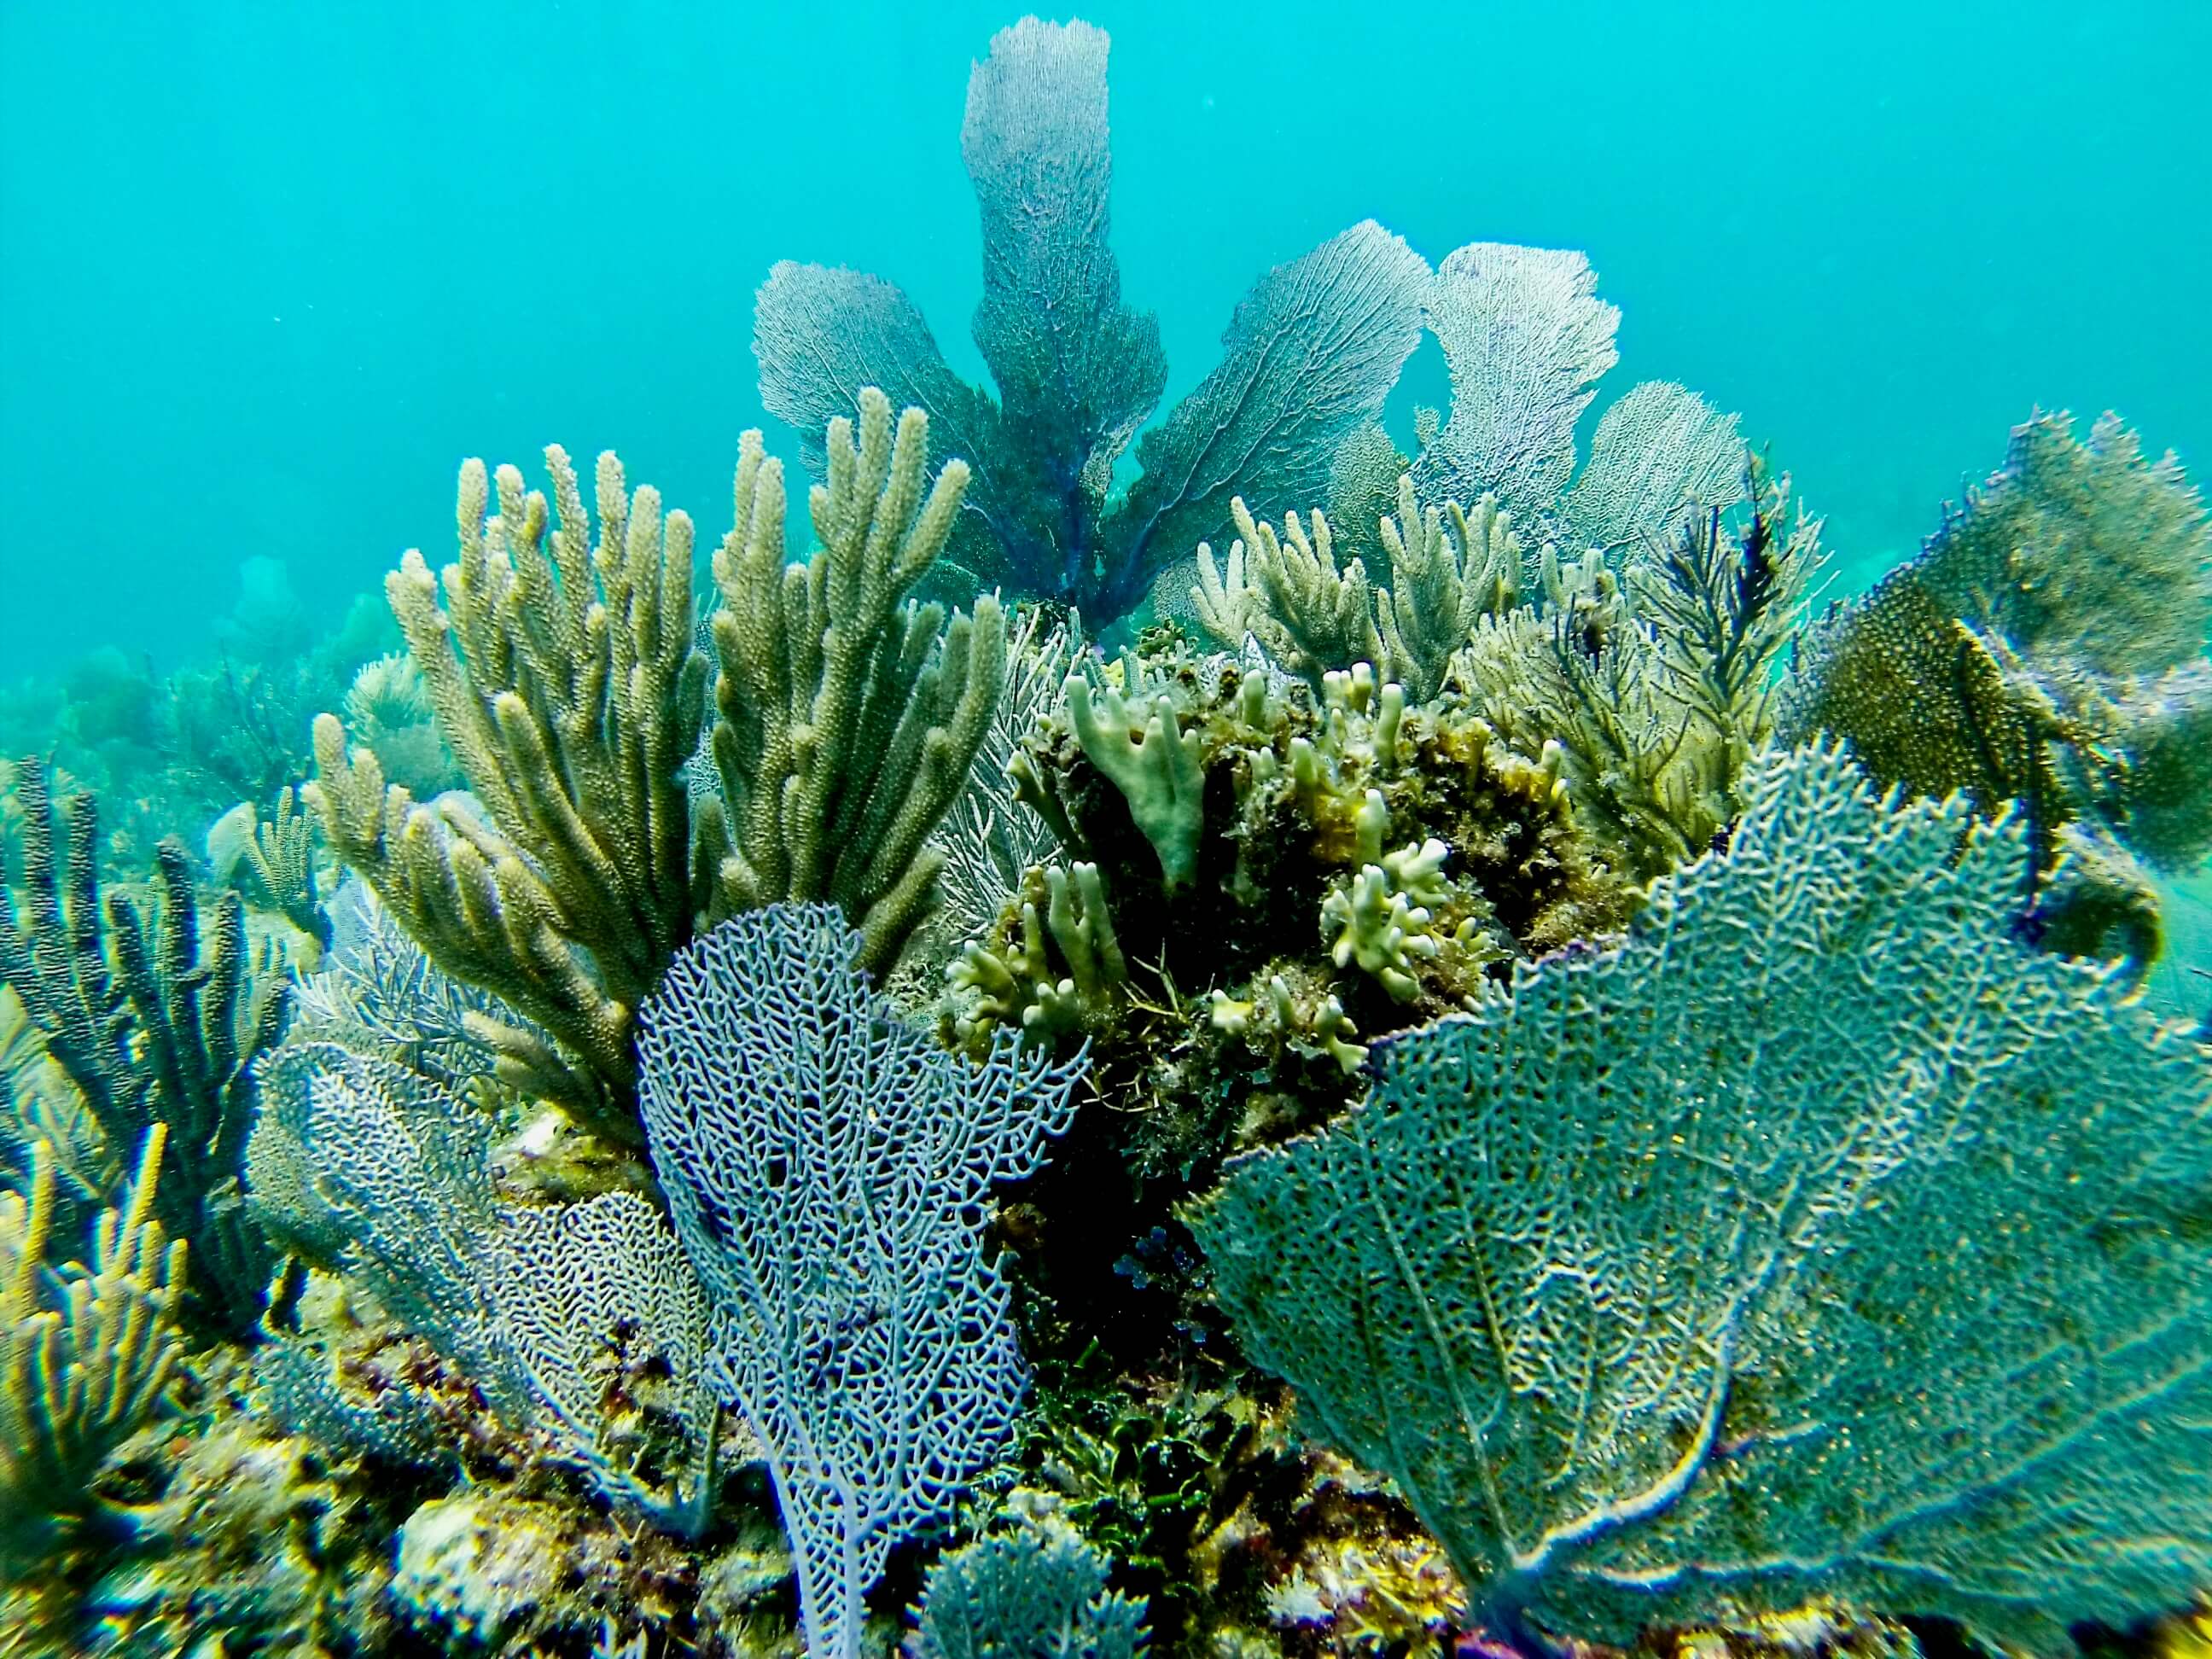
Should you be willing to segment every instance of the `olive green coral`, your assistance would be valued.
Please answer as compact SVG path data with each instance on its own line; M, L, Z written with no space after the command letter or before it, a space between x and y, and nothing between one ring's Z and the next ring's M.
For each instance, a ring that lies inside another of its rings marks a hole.
M879 974L892 965L931 904L945 854L927 841L959 793L987 733L1005 675L1005 613L988 594L945 627L941 606L902 603L938 557L952 530L969 474L967 462L953 458L927 481L928 418L908 408L894 426L889 399L872 386L860 391L859 432L842 416L829 424L824 482L810 491L810 514L823 547L805 562L786 565L781 464L766 458L757 432L744 439L735 491L736 520L714 561L722 605L712 624L720 673L713 751L724 801L702 820L701 866L715 876L714 915L782 901L835 900L863 934L865 966Z
M811 501L823 550L785 567L782 476L753 432L742 441L733 528L714 561L722 601L711 630L720 668L713 749L720 788L695 811L684 778L707 718L708 657L695 647L691 520L645 486L631 493L611 453L597 467L596 529L564 451L547 450L553 505L511 468L463 467L458 509L459 556L438 581L415 550L386 585L443 732L475 797L419 804L329 714L314 727L319 780L307 787L332 846L446 974L499 996L517 1018L471 1018L510 1085L558 1103L598 1134L637 1146L633 1027L636 1005L702 921L789 896L833 897L865 929L872 968L888 967L932 901L943 854L924 844L959 787L988 724L1002 677L1004 618L988 598L945 630L939 609L899 605L942 546L966 472L951 460L923 499L927 421L910 410L894 434L887 400L865 387L857 446L849 420L832 422L830 477Z
M134 1176L117 1206L102 1212L94 1222L89 1261L53 1265L47 1259L56 1198L55 1168L47 1148L34 1148L27 1195L0 1191L0 1564L37 1552L92 1504L92 1480L108 1455L154 1413L174 1376L182 1346L173 1314L184 1286L185 1242L167 1240L154 1208L167 1126L157 1121L146 1131Z
M307 787L332 847L448 973L495 992L561 1043L559 1052L525 1026L483 1022L512 1081L558 1100L600 1132L635 1142L630 1029L635 1006L690 930L694 909L689 811L680 774L704 720L706 662L692 647L692 524L647 486L631 494L612 453L601 456L596 473L597 535L565 451L546 450L554 506L512 466L463 465L458 500L459 559L437 580L419 551L410 550L386 586L446 737L480 807L420 804L386 778L374 750L349 747L336 716L319 716L313 731L319 780Z

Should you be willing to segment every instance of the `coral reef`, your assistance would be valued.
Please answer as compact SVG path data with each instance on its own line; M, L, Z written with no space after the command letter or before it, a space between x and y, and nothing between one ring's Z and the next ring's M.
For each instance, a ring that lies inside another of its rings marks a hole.
M895 286L849 270L781 263L758 294L754 333L763 403L808 440L866 383L927 412L942 445L968 461L973 474L947 559L964 592L994 588L1079 605L1096 626L1124 616L1145 598L1157 572L1222 528L1233 497L1285 506L1315 498L1325 485L1338 442L1375 418L1419 337L1426 267L1399 239L1366 221L1264 276L1239 305L1224 337L1224 360L1155 427L1143 433L1167 381L1157 320L1123 304L1118 265L1108 245L1107 34L1086 23L1047 24L1031 17L999 33L971 75L961 146L981 214L985 290L972 333L1000 393L995 402L951 372L915 305ZM1115 465L1133 437L1140 476L1115 491ZM807 465L820 475L825 453L811 447Z
M111 652L1 698L0 849L0 1650L241 1659L856 1659L860 1654L1696 1659L2180 1652L2212 1576L2203 1425L2212 1419L2212 1026L2184 956L2212 845L2212 528L2181 473L2107 418L2081 441L2048 416L1905 570L1809 627L1821 526L1727 417L1670 382L1595 404L1619 321L1580 253L1473 243L1436 270L1371 222L1264 276L1231 321L1220 365L1164 416L1158 328L1123 299L1109 240L1104 34L1026 19L972 70L963 151L982 215L984 392L957 380L898 290L847 270L776 266L755 316L764 401L801 427L811 541L757 432L739 439L732 526L714 551L606 454L592 494L557 447L541 494L512 468L463 467L452 565L412 554L322 641L276 561L250 558L218 658L165 673ZM1443 348L1451 410L1417 412L1410 459L1378 414L1424 326Z
M1506 995L1385 1045L1368 1101L1320 1135L1240 1162L1189 1214L1234 1328L1255 1358L1290 1378L1331 1443L1393 1479L1449 1556L1484 1626L1530 1652L1548 1633L1625 1641L1646 1620L1721 1607L1739 1617L1831 1594L1852 1605L1950 1617L2016 1651L2068 1652L2067 1625L2179 1601L2212 1565L2197 1540L2212 1535L2194 1440L2212 1373L2212 1262L2185 1219L2212 1165L2212 1073L2202 1052L2120 996L2111 972L2036 954L2013 939L2021 830L1977 827L1966 800L1888 809L1838 750L1808 748L1761 759L1730 846L1659 884L1624 945L1520 970Z
M155 1125L164 1128L156 1212L168 1235L191 1245L182 1317L196 1328L236 1335L252 1331L258 1316L270 1258L240 1204L239 1176L254 1100L253 1063L281 1035L289 1001L270 963L250 959L242 904L234 893L216 908L211 937L204 939L187 854L174 840L158 849L158 900L150 907L111 894L103 910L95 855L96 803L82 793L62 803L58 826L42 767L27 760L18 769L16 792L25 818L27 908L0 888L0 981L11 987L42 1035L46 1054L72 1085L111 1153L137 1144Z

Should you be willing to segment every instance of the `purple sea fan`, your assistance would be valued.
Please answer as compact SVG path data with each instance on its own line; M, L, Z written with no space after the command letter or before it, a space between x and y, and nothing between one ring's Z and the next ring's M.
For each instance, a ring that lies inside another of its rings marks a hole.
M1061 1066L1004 1031L980 1068L944 1051L874 994L854 960L860 940L834 905L777 904L738 915L682 950L641 1014L641 1111L673 1219L712 1306L708 1365L712 1387L742 1413L763 1444L798 1564L803 1631L812 1659L858 1654L866 1589L879 1577L890 1543L950 1509L961 1487L1006 1441L1027 1383L1003 1279L980 1245L989 1188L1034 1169L1045 1136L1066 1127L1083 1056Z

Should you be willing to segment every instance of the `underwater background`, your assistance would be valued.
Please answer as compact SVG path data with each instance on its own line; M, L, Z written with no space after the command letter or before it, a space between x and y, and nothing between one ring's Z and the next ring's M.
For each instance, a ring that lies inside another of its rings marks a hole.
M2212 1639L2212 7L2142 3L1093 7L1065 23L994 5L0 5L0 1657L1000 1659L2204 1659Z
M882 272L915 298L956 370L979 378L964 320L980 289L974 204L959 159L957 87L1005 9L963 0L946 6L601 5L36 7L0 10L0 448L14 481L0 562L9 610L40 619L8 638L0 677L47 676L103 649L166 671L209 653L232 605L275 586L331 628L408 545L439 554L455 459L619 447L631 469L711 524L740 429L764 424L773 450L795 456L795 434L762 410L750 345L751 295L778 258ZM1837 592L1855 592L1914 549L2031 409L2113 410L2194 468L2212 451L2212 128L2201 115L2212 12L2196 3L1618 3L1430 7L1412 22L1331 5L1092 7L1114 39L1114 240L1127 292L1159 313L1170 404L1211 367L1231 309L1256 274L1369 215L1431 258L1474 238L1584 250L1626 319L1608 387L1679 379L1735 411L1826 519ZM1442 401L1441 355L1425 340L1389 401L1389 424L1403 447L1414 405ZM2212 961L2212 910L2195 887L2173 908L2176 957ZM125 480L147 511L100 510Z
M7 642L9 664L43 672L100 645L174 661L206 646L250 556L281 560L302 601L333 618L407 546L441 543L455 460L619 447L632 471L712 524L740 429L763 423L750 343L752 295L775 259L817 260L885 275L915 298L956 368L978 373L963 323L980 290L975 210L957 143L961 80L1006 8L941 4L6 6L0 15L0 432L14 501L0 551L8 599L42 619ZM1625 319L1611 388L1661 377L1698 388L1795 474L1853 587L1911 550L2033 407L2112 410L2197 470L2212 450L2212 133L2202 114L2212 12L2194 3L1854 3L1453 5L1404 15L1329 5L1100 5L1088 15L1113 35L1114 238L1127 292L1160 313L1171 403L1210 367L1231 307L1256 275L1367 216L1433 259L1472 239L1583 249ZM1392 403L1402 445L1413 403L1440 401L1440 362L1427 342ZM142 512L101 510L126 482Z

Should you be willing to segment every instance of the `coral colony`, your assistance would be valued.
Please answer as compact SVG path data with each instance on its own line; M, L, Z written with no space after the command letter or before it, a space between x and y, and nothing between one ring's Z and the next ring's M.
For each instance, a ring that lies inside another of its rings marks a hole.
M1993 477L1866 598L1815 614L1820 526L1727 416L1672 383L1630 388L1576 450L1619 320L1581 254L1475 243L1429 263L1370 222L1259 278L1205 379L1164 417L1158 325L1124 301L1107 235L1106 36L1030 20L1000 33L971 76L962 145L981 212L988 393L956 380L900 291L854 271L780 264L759 291L756 341L766 404L807 434L807 553L780 465L748 434L719 547L617 464L461 469L455 561L409 552L386 586L397 625L152 684L112 663L72 679L8 787L0 996L0 1555L9 1651L131 1655L1201 1655L1916 1650L1927 1639L2054 1657L2086 1633L2182 1644L2212 1572L2212 1048L2141 988L2162 950L2158 884L2212 854L2212 527L2180 470L2118 423L2035 415ZM1424 331L1442 346L1453 395L1403 456L1376 416Z

